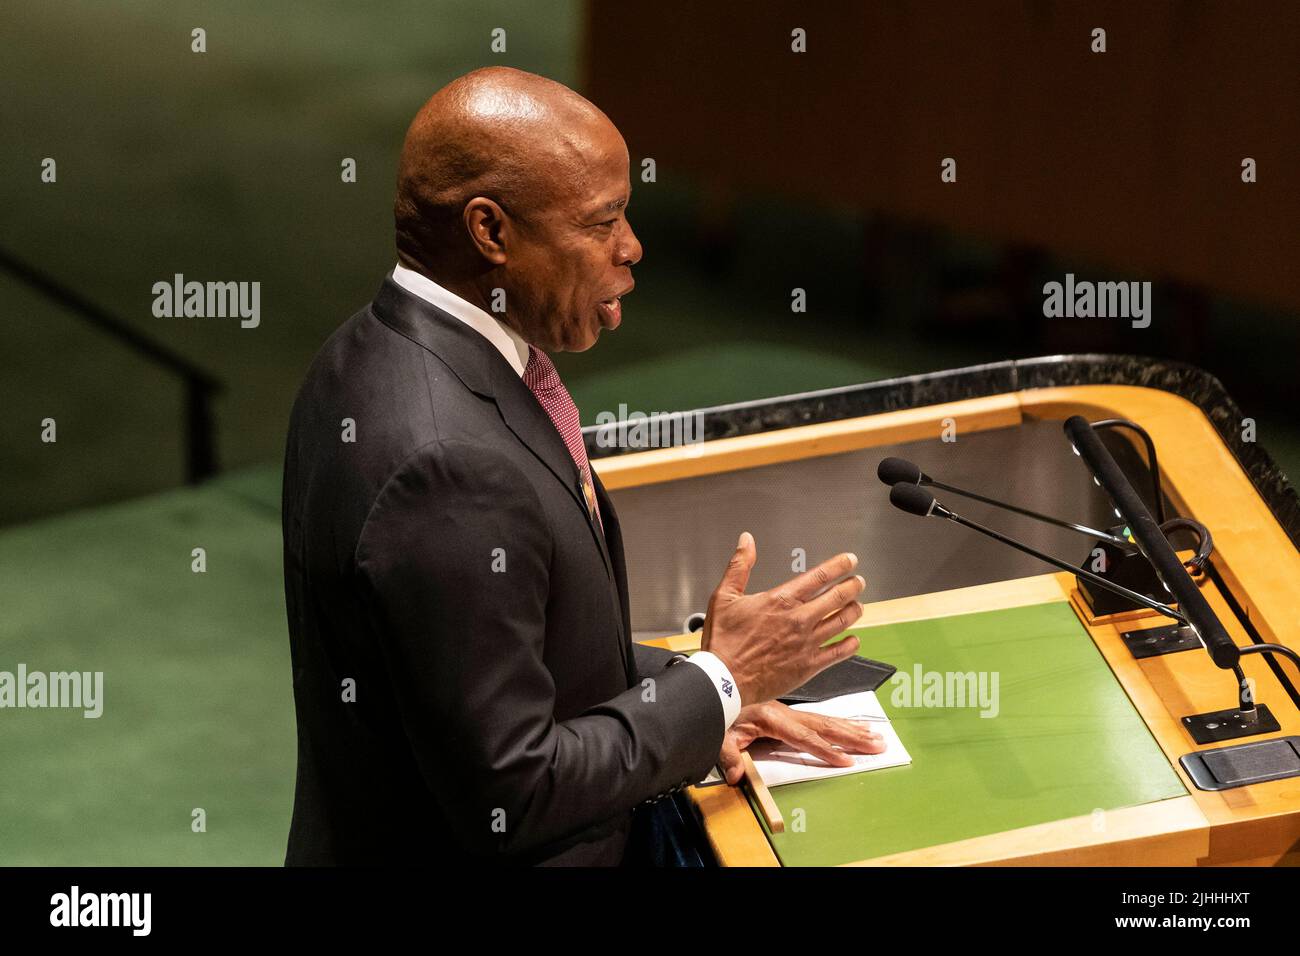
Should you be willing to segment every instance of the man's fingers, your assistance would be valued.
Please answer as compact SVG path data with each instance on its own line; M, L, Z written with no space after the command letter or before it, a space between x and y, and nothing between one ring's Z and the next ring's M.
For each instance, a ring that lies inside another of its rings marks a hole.
M816 673L820 673L824 669L855 655L860 645L858 638L852 634L841 641L818 650L813 658Z
M729 733L724 739L720 754L719 763L727 783L731 785L736 785L744 775L744 768L740 748Z
M772 590L782 593L799 602L806 602L832 582L853 571L857 564L857 555L850 553L842 553L837 555Z
M833 613L822 619L811 631L811 635L815 642L819 645L842 632L857 622L864 612L863 606L855 601L850 601L839 608Z
M855 601L865 588L865 579L859 575L854 575L839 582L821 594L806 602L800 613L804 614L809 623L813 623L839 610L844 606Z
M821 737L832 743L852 752L868 754L883 752L886 748L883 736L874 730L875 724L868 722L829 717L825 717L817 726L817 730Z
M748 585L750 573L756 560L756 546L752 535L746 531L741 534L724 574L718 590L738 594L743 594Z
M841 750L835 748L833 744L810 728L804 726L800 732L790 734L787 742L801 750L833 766L844 767L853 765L853 758Z

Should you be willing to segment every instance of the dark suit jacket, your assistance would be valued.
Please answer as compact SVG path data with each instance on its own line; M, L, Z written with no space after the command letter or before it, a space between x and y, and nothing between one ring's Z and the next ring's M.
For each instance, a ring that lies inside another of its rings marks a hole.
M528 862L618 864L635 805L705 776L723 742L722 709L709 677L693 665L663 666L668 655L631 645L623 544L614 507L597 479L605 535L587 516L575 465L551 421L509 363L481 334L387 279L372 304L342 325L317 355L295 402L288 436L283 494L284 568L298 734L296 794L287 854L287 864Z

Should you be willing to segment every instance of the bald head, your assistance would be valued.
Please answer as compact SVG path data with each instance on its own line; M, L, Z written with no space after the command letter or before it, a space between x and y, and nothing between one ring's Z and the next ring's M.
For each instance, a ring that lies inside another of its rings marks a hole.
M595 342L601 329L614 329L621 321L621 295L631 290L630 266L640 260L641 248L625 217L630 194L628 148L609 118L585 98L557 82L512 68L490 67L466 74L439 90L421 109L408 129L400 159L394 210L398 259L498 318L530 343L546 350L583 350Z
M397 247L405 265L441 260L465 250L461 218L467 202L480 195L494 200L515 218L527 221L583 185L586 161L600 132L614 129L607 116L578 93L550 79L508 67L489 67L468 73L443 87L423 106L408 129L400 159L395 210Z

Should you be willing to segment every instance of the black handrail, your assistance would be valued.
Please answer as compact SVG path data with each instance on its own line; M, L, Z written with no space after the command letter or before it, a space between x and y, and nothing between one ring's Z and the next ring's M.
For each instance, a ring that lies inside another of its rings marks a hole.
M223 384L209 373L177 353L154 341L69 287L0 247L0 267L23 283L119 341L155 365L160 366L180 377L185 385L184 420L186 447L186 481L195 485L218 472L212 399L223 390Z

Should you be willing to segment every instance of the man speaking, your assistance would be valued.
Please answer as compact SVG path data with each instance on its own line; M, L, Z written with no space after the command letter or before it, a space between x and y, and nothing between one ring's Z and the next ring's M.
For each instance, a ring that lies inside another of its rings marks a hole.
M858 724L797 713L771 701L857 649L856 638L822 647L861 615L855 557L844 553L767 593L744 594L757 551L744 533L708 608L702 652L688 660L631 644L623 545L615 510L587 459L575 407L547 353L590 349L603 329L617 329L642 249L627 220L630 158L622 138L603 112L563 85L509 68L488 68L461 77L436 93L414 118L401 154L395 211L398 263L370 305L340 326L315 358L294 405L287 444L283 499L285 581L298 729L298 771L287 859L289 864L470 863L619 864L625 856L634 808L705 776L716 762L738 780L741 749L760 736L780 737L839 766L850 761L843 750L879 751L881 739Z

